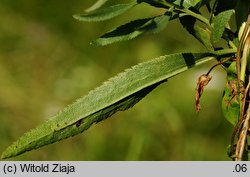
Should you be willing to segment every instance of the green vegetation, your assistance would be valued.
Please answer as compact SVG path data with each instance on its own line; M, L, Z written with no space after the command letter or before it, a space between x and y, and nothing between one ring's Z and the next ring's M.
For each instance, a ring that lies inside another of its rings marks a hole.
M122 4L99 0L95 5L88 9L89 14L73 15L77 19L83 21L98 21L107 20L122 14L118 19L104 23L83 25L69 18L69 13L73 14L79 8L87 6L87 2L80 2L60 3L60 10L56 1L51 4L45 4L37 2L20 4L3 1L2 21L9 25L1 25L2 35L0 42L4 44L0 57L1 79L4 83L0 93L1 100L0 105L3 130L2 136L4 147L14 140L22 133L40 123L42 124L26 134L13 144L2 154L3 158L15 156L26 151L38 148L80 133L90 127L93 123L98 123L95 127L90 129L82 136L78 136L65 141L48 146L46 152L39 150L15 158L25 160L137 160L224 160L229 159L226 154L226 148L230 141L232 128L222 117L220 107L222 100L222 94L225 83L223 77L211 80L210 71L205 76L210 79L198 83L196 95L196 107L200 108L200 98L203 91L208 82L217 82L214 86L206 88L206 92L202 99L202 111L196 115L194 101L195 83L200 74L204 74L208 68L197 74L193 74L206 65L176 77L154 91L135 108L125 113L114 115L119 118L99 123L118 111L126 110L133 106L156 87L170 78L194 66L207 62L210 67L219 62L227 70L231 63L240 59L245 62L240 69L242 78L247 77L246 72L248 51L245 51L248 43L237 38L233 33L234 23L228 22L236 11L236 24L245 21L237 17L237 8L243 4L235 4L225 9L221 9L222 0L217 3L203 0L169 1L156 0L150 1L134 1ZM229 121L234 123L236 133L241 133L241 128L237 128L235 118L226 109L231 110L230 98L232 94L227 84L224 97L224 114ZM241 107L246 104L242 102L244 94L238 90L247 86L248 78L245 83L236 85L236 109L235 114L247 115ZM106 47L95 47L87 45L94 35L103 33L104 26L113 29L91 43ZM137 65L115 77L93 91L87 93L104 80L133 65ZM55 115L55 113L83 94L87 95ZM234 68L230 80L237 80L239 68ZM223 69L217 67L211 72L218 76L223 73ZM132 41L126 41L150 33L158 33L153 36L145 35ZM124 40L124 43L107 46L105 45ZM248 22L242 35L245 39L248 27ZM44 123L43 117L53 117ZM28 11L29 7L38 11ZM113 27L116 23L119 27ZM235 34L239 31L237 27ZM149 60L161 56L157 59ZM214 59L213 63L209 62Z

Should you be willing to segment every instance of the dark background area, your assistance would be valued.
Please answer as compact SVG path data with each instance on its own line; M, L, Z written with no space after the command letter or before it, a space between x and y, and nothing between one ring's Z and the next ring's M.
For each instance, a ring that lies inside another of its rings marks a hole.
M118 43L103 47L97 47L89 45L90 41L113 28L133 19L148 17L161 13L161 9L154 9L147 5L138 6L123 15L112 20L98 23L85 23L74 20L71 16L76 13L81 13L95 1L78 1L80 0L64 1L59 0L47 1L20 0L16 1L1 0L0 5L0 130L0 152L26 132L35 127L78 98L86 94L106 80L127 68L139 63L163 55L178 52L200 52L205 50L197 41L182 28L178 21L171 22L163 32L155 35L145 35L130 41ZM227 147L230 142L232 127L221 114L221 99L225 82L225 73L223 69L218 67L212 73L213 78L202 98L202 109L200 113L195 113L194 97L197 78L208 70L216 62L214 61L176 76L157 88L133 108L125 112L121 112L102 122L93 126L84 133L51 145L26 153L10 160L230 160L227 156ZM110 1L111 4L118 1Z

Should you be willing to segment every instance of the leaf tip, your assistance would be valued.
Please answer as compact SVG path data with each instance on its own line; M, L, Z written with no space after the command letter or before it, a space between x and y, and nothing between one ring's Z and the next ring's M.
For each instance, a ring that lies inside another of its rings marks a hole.
M7 150L5 150L1 155L1 159L6 159L12 157L10 154L10 152L9 154Z
M80 20L79 14L73 14L72 17L77 20Z
M88 44L95 46L99 46L98 43L97 44L95 40L92 41Z
M111 43L106 42L103 42L99 37L99 39L93 40L90 42L90 45L97 46L97 47L100 46L105 46Z
M73 17L73 18L79 21L89 22L94 21L99 21L97 20L93 18L94 19L90 18L87 14L75 14L71 16Z

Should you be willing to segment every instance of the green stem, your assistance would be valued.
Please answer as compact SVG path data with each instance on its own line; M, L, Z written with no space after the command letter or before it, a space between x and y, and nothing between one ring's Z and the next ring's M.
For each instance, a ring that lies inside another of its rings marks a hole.
M246 33L246 35L241 37L244 38L242 39L246 38L245 44L243 41L243 48L241 62L240 78L243 82L245 81L245 77L247 65L248 60L249 56L250 39L250 33ZM249 27L248 28L249 30Z
M245 76L247 64L247 62L249 51L249 43L246 41L243 51L243 54L241 60L241 67L240 78L244 83L245 79Z
M232 54L235 54L237 52L237 48L229 48L227 49L223 49L216 51L213 52L215 55L220 56Z
M205 17L190 10L185 8L183 8L177 5L167 2L163 1L165 2L160 2L161 4L170 8L172 8L176 9L177 14L179 12L186 13L184 14L189 15L193 17L194 17L204 23L210 27L211 27L210 22L209 24L209 19L205 18Z
M188 9L179 9L177 10L186 14L194 17L207 25L207 26L211 27L211 26L208 19L203 16L192 11Z
M237 48L233 42L229 40L228 43L231 48L232 46L232 48L237 50Z

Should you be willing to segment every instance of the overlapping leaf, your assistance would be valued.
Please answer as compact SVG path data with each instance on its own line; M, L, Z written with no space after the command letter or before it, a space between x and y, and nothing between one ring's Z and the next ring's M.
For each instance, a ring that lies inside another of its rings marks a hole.
M202 1L203 0L165 0L168 2L173 3L182 7L187 8L196 6L198 3Z
M185 16L180 18L180 21L184 28L197 39L210 51L214 51L213 46L211 42L211 33L208 29L204 29L197 25L197 20L193 17L189 16Z
M73 15L74 18L81 21L102 21L110 19L122 14L136 5L137 5L137 1L132 1L132 2L125 4L119 4L105 8L96 10L90 13L86 14L77 14Z
M140 35L147 32L150 33L157 33L161 31L166 27L168 23L171 18L172 12L168 12L163 15L152 18L142 19L132 21L117 28L105 34L99 38L91 42L95 45L100 45L102 46L114 43L115 42L124 41L132 39L139 36Z
M168 79L192 67L211 60L214 58L212 54L206 53L199 53L195 54L187 53L175 54L163 56L153 60L139 64L113 78L106 82L101 86L92 91L87 95L81 98L57 114L49 120L35 129L23 135L19 140L15 142L2 154L2 158L7 158L12 157L33 149L73 136L82 132L89 128L93 124L101 121L109 117L118 111L123 111L133 106L157 86Z
M220 13L216 16L214 17L213 24L213 29L212 36L213 42L218 42L221 38L225 29L226 26L234 12L234 10L226 10L228 11L224 11Z
M201 4L204 0L138 0L138 2L144 2L149 4L155 7L160 7L165 8L170 6L168 5L172 5L170 4L183 8L183 7L186 8L195 7L196 5ZM206 1L208 0L205 0Z
M207 6L210 2L211 1L213 0L203 0L199 1L196 5L195 3L195 8L198 9L200 9L202 6L207 4Z
M89 12L94 11L98 9L105 4L108 0L98 0L97 2L87 9L84 11Z

